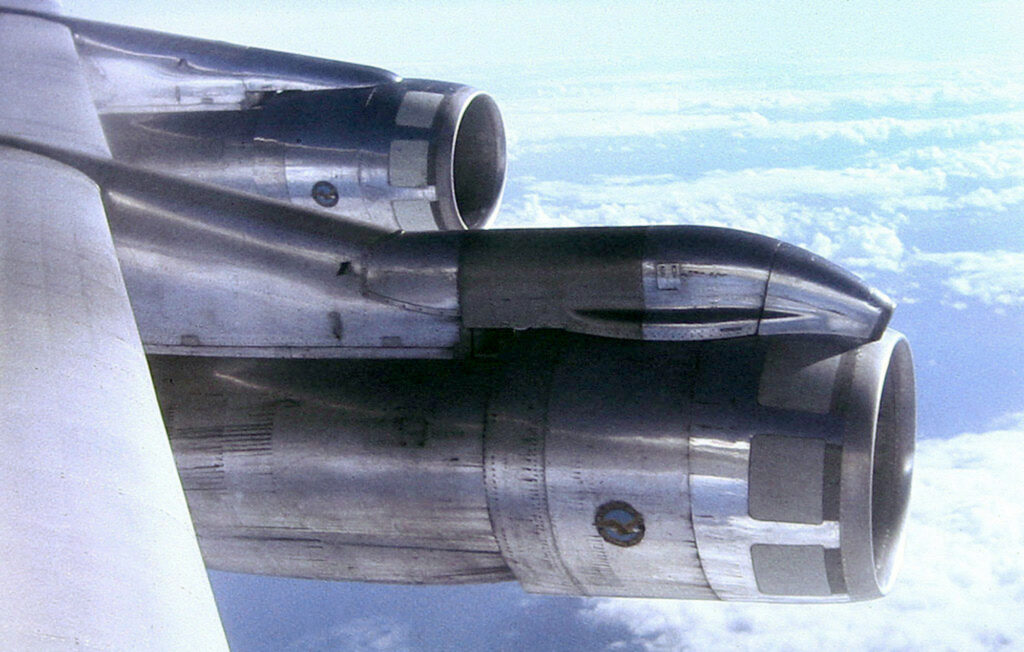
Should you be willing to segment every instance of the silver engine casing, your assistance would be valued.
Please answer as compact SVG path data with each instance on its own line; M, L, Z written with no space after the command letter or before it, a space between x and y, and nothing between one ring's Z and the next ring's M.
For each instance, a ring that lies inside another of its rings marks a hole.
M696 343L639 342L537 331L499 335L498 355L456 360L350 360L320 361L150 357L157 388L205 559L211 568L312 578L422 583L452 583L517 579L527 591L554 594L789 601L846 601L875 597L887 591L900 557L913 451L914 383L909 347L902 336L890 330L878 341L856 346L820 338L758 338Z

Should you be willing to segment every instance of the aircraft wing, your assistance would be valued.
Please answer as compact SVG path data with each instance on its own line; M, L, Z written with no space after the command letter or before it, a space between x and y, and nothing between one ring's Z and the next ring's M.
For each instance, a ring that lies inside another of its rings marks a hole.
M4 559L0 577L0 645L6 649L153 649L154 645L193 650L226 649L226 643L175 468L97 185L80 171L44 156L5 147L0 151L0 313L4 329L0 347L0 511L0 549ZM0 13L0 135L48 143L102 159L109 153L69 29L56 21L5 12Z

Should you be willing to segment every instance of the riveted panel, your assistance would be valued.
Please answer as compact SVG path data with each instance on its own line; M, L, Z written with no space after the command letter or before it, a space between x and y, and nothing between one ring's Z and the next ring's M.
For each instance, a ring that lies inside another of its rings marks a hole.
M757 435L751 441L749 473L749 514L755 519L796 523L818 524L823 521L822 505L825 457L825 444L824 440L770 435Z
M832 594L825 563L825 547L817 545L790 545L756 544L751 547L751 557L758 588L761 593L771 595L828 596Z
M444 98L444 94L419 91L410 91L405 93L395 119L396 125L423 128L431 127L440 104Z
M408 231L432 231L438 228L430 202L421 200L395 200L392 204L396 219L403 230Z
M424 140L396 140L391 143L389 155L389 184L398 187L421 187L427 185L429 160L428 156L429 142Z
M828 414L831 409L833 393L841 359L837 346L833 344L812 345L798 349L779 343L772 346L767 351L758 391L758 403L764 406L803 411L818 414Z

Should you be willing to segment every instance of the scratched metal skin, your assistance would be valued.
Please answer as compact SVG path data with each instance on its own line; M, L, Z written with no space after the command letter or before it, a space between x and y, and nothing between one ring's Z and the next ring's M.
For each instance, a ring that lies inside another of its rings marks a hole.
M0 340L0 495L2 568L0 572L0 648L15 650L70 649L226 649L225 640L172 459L96 184L77 169L35 154L0 147L0 315L4 336ZM0 108L0 133L52 143L102 157L108 152L68 29L56 22L0 11L0 82L5 92Z

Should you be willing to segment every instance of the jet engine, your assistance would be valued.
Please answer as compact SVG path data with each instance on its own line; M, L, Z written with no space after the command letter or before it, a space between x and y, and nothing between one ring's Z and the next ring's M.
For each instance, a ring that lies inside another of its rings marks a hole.
M3 144L75 169L100 187L121 270L206 563L212 568L322 579L424 583L463 583L517 579L527 591L552 594L783 601L846 601L878 597L889 589L899 562L909 494L915 431L914 373L908 342L888 326L894 304L853 275L809 252L764 236L708 227L482 230L496 212L504 182L505 147L500 114L489 96L457 84L400 78L389 71L63 18L70 28L112 155L9 135Z
M204 568L317 579L430 584L517 581L527 591L544 594L796 602L841 602L875 598L890 590L901 557L914 450L915 390L911 351L903 336L889 328L893 301L846 271L802 249L761 235L701 226L488 230L503 193L506 155L501 115L490 96L463 85L401 77L387 70L77 19L60 14L58 2L0 1L0 38L5 98L0 105L3 339L3 510L5 514L4 649L81 645L96 649L226 648Z
M462 85L426 80L402 80L352 88L251 94L248 106L242 110L106 113L102 121L112 153L120 161L231 188L406 231L482 228L492 219L500 202L505 175L505 142L500 113L490 96Z
M900 556L909 490L914 436L914 382L909 346L892 330L876 341L854 347L825 338L782 337L682 343L630 341L542 330L503 334L497 355L452 360L281 360L163 356L150 359L172 444L206 562L215 569L311 578L414 583L460 583L517 579L528 592L574 595L786 601L846 601L877 597L889 589Z

